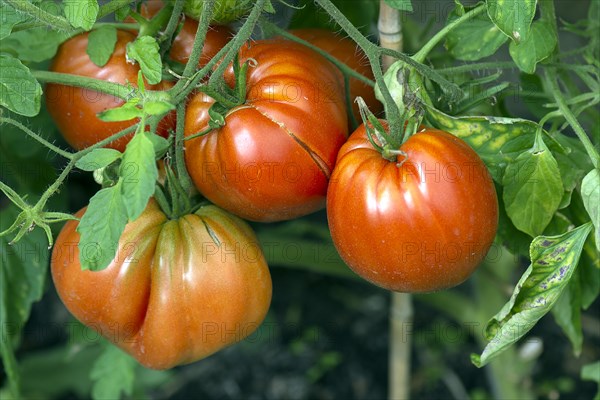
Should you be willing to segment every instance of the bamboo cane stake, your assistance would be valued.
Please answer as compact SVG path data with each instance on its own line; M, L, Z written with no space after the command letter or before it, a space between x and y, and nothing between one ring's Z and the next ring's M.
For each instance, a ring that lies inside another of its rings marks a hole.
M412 299L410 294L393 292L391 296L390 321L390 346L388 399L393 400L401 400L408 399L410 394L410 360L412 328ZM380 0L380 10L378 24L379 38L381 47L402 51L403 46L400 15L399 11L388 6L384 0ZM384 56L382 62L385 71L395 61L392 57Z

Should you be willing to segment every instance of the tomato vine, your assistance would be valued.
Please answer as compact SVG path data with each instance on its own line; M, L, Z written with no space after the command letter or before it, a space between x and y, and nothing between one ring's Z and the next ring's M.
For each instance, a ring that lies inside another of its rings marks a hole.
M40 264L29 264L12 249L34 242L52 247L60 224L66 224L65 235L77 243L76 261L63 259L52 267L59 293L76 316L88 324L115 322L101 317L95 299L79 307L64 290L75 292L119 266L126 238L144 246L150 243L138 233L149 226L158 251L135 253L178 272L182 264L162 264L161 253L172 255L163 235L184 240L181 252L194 259L217 255L184 242L201 239L220 251L237 241L252 247L270 240L305 249L322 244L334 253L333 260L288 260L285 256L259 251L255 260L219 264L216 256L212 271L227 268L227 284L216 291L215 310L234 304L258 304L248 322L260 325L270 301L270 279L265 262L342 277L357 278L345 265L375 284L394 291L419 293L449 288L465 280L478 266L484 273L472 276L463 290L416 295L416 304L427 303L463 324L475 319L485 325L481 335L472 335L482 350L470 359L479 368L502 356L518 360L513 344L526 335L544 315L552 314L577 356L585 345L582 317L600 294L600 213L599 88L599 2L591 1L587 17L571 23L556 16L561 6L550 0L507 2L489 0L471 5L452 2L427 23L410 14L417 2L380 0L405 39L405 52L377 45L375 23L376 3L371 1L299 0L298 5L269 0L234 2L223 0L143 2L79 0L67 2L2 0L0 38L0 151L11 164L11 173L0 168L2 266L0 274L0 325L26 323L32 306L41 296L50 252L39 252ZM79 121L76 136L89 141L81 146L70 141L57 118L72 122L82 109L52 109L64 103L44 104L52 88L98 94L118 105L95 111ZM119 47L127 74L80 76L81 64L64 73L47 66L67 44L85 39L80 61L102 72ZM305 28L328 28L356 48L355 60L371 69L368 75L293 30ZM206 356L208 352L185 348L175 357L146 359L146 349L108 338L148 366L170 367ZM11 393L17 398L22 390L15 352L19 330L0 339L0 350ZM73 214L65 194L73 176L93 177L100 187L86 188L87 212ZM469 260L431 259L430 248L463 248L476 241ZM485 256L490 246L516 259L503 273L493 269L502 264ZM383 112L354 94L351 81L362 83ZM204 52L217 25L237 17L237 22L224 27L208 58ZM15 178L29 162L47 174L39 179ZM61 268L68 263L86 283L61 282ZM533 397L532 392L513 386L495 397ZM250 269L256 287L246 287L238 278ZM119 122L126 128L102 136L109 124ZM508 381L492 363L490 379ZM132 392L132 385L122 384L113 397ZM101 280L96 284L108 293L113 282ZM322 214L300 218L326 207L329 225ZM125 356L109 351L102 363ZM579 45L565 52L565 36ZM470 181L468 165L483 173ZM123 361L122 367L132 374L136 364ZM493 293L491 304L480 304L487 292ZM595 367L592 363L581 370L587 378ZM182 330L197 331L181 318ZM278 222L248 225L237 216L256 222ZM30 149L12 154L12 145ZM70 151L55 130L76 149ZM14 287L29 288L25 294L15 293Z

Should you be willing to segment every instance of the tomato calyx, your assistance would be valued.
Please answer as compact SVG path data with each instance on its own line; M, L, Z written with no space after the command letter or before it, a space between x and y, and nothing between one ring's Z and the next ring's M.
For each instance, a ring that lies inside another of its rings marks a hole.
M207 85L201 87L200 90L204 93L213 98L216 102L208 109L209 117L209 126L207 130L201 132L193 137L201 136L209 132L213 129L217 129L225 125L225 117L231 109L242 105L246 102L247 90L247 76L248 68L256 66L256 60L252 59L248 59L241 66L239 62L239 55L236 55L233 64L233 69L235 80L235 84L233 88L229 87L225 82L224 77L217 80L215 86Z
M155 199L164 213L171 220L178 219L184 215L188 214L199 208L197 202L193 202L192 196L186 191L174 171L171 165L171 157L167 156L164 160L164 168L165 178L162 184L157 182L155 192Z
M411 136L418 131L422 115L410 117L402 121L403 130L399 132L389 132L389 124L383 124L368 108L362 98L358 97L357 101L364 124L368 139L373 148L380 152L383 158L392 162L398 162L399 167L407 160L407 154L401 150L401 146ZM399 157L404 157L399 161Z
M36 226L42 228L46 235L48 242L48 250L53 246L53 236L49 225L57 222L78 219L69 214L58 212L49 212L44 210L48 198L43 196L35 205L27 204L25 196L21 196L8 186L0 181L0 191L17 207L21 210L14 222L10 227L0 233L0 237L16 232L15 236L9 243L10 246L19 241L25 235L31 232Z
M136 21L139 25L138 37L145 36L154 36L166 26L171 16L173 9L172 3L168 2L164 2L161 6L160 10L154 14L150 15L150 17L146 17L143 10L136 12L130 12L129 16Z

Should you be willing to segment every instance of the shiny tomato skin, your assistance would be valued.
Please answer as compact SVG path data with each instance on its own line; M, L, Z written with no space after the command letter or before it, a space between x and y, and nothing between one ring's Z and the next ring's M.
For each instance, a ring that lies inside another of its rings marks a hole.
M213 203L245 219L264 222L286 220L308 214L324 207L328 179L335 163L337 152L347 137L347 117L335 70L324 58L304 46L280 39L255 42L241 49L240 63L252 58L257 64L248 69L245 103L228 111L225 117L225 126L211 131L206 135L186 141L185 154L187 168L198 190ZM188 103L185 122L185 137L208 129L208 111L214 100L198 92ZM226 81L233 86L233 67L226 72Z
M138 219L128 224L120 240L116 257L106 269L95 272L81 270L79 260L77 221L68 221L58 237L52 254L51 271L58 294L69 311L79 320L130 354L147 368L164 369L196 361L246 337L256 330L265 317L270 303L272 288L270 273L254 233L244 221L212 205L202 207L196 212L170 221L152 199L146 209ZM76 216L81 217L86 209L82 209Z
M294 35L308 42L326 52L340 61L344 63L357 72L370 79L374 80L373 72L366 56L360 47L350 38L341 36L329 30L316 28L304 28L289 31ZM358 104L355 101L356 97L361 96L371 111L376 115L383 111L383 105L376 99L373 87L354 78L350 79L350 94L352 102L352 111L357 122L361 120ZM340 79L343 83L343 75L339 72Z
M408 156L397 159L401 164L384 159L368 140L363 124L350 137L340 151L328 191L327 212L330 230L337 250L349 267L366 280L389 290L404 292L431 292L455 286L466 280L484 258L495 236L498 220L498 207L495 189L489 173L481 159L465 142L446 132L428 128L411 136L400 148Z
M80 150L90 146L114 134L135 124L138 120L133 120L117 122L104 122L96 116L99 112L121 106L124 101L111 95L86 89L57 84L47 84L46 89L46 104L49 112L65 140L76 150ZM117 41L113 54L103 67L99 67L92 62L86 52L88 41L88 33L82 33L68 40L61 45L50 67L51 71L99 79L120 84L130 83L137 87L139 66L126 61L126 45L137 38L133 33L121 30L117 30ZM173 115L169 115L159 125L158 134L167 137L169 129L175 128L175 119ZM132 135L128 135L106 146L123 152ZM147 90L162 90L173 85L169 82L162 82L157 85L146 85Z

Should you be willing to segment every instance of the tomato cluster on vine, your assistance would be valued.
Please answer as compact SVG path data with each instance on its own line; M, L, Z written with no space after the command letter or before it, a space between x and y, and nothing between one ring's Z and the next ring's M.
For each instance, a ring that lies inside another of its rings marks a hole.
M186 171L204 201L181 215L168 216L152 198L138 219L128 223L119 241L117 255L103 271L84 271L79 261L79 251L64 252L65 245L80 242L77 221L68 222L56 240L51 273L62 301L79 320L98 331L148 367L162 369L195 361L251 334L265 318L271 298L271 277L259 243L246 221L273 222L298 218L326 207L334 245L350 268L369 281L388 289L407 292L428 292L455 286L465 280L482 260L494 239L498 216L495 188L479 156L456 136L429 128L412 135L397 151L404 155L391 159L384 157L368 131L376 127L362 124L349 138L349 125L360 117L357 104L346 100L361 96L374 114L383 111L371 86L353 78L346 89L344 75L325 56L304 45L281 37L248 42L241 47L234 62L225 69L222 91L197 89L187 100L183 129ZM67 142L76 149L84 149L134 125L137 121L105 122L96 115L126 102L111 95L51 83L46 88L47 109ZM135 31L118 30L116 46L105 66L94 65L87 52L89 34L76 35L63 43L49 69L53 71L137 86L140 67L127 59L127 44L136 39ZM301 30L292 32L372 80L374 75L353 41L325 30ZM190 58L198 22L185 16L166 56L173 62L186 64ZM208 30L198 68L205 66L234 35L227 26L216 26ZM155 134L169 138L176 129L177 116L171 111L161 119ZM178 76L173 74L157 84L144 83L147 90L169 90ZM161 5L150 1L139 10L147 19L159 12ZM133 132L106 146L124 152ZM433 168L454 168L455 178L430 175ZM121 334L111 336L111 325L123 328ZM217 22L227 20L227 14L219 15ZM478 173L467 175L467 168L474 168Z

